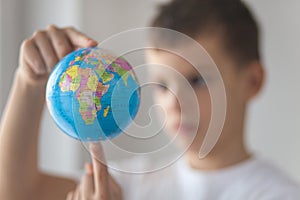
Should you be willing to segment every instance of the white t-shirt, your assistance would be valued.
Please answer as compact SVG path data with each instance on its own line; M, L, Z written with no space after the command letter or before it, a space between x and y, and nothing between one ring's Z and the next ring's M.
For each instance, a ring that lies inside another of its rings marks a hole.
M201 171L190 168L183 159L183 157L171 166L159 171L153 173L139 174L129 174L110 169L111 174L121 186L123 191L124 200L213 200L300 200L300 189L298 185L287 177L284 173L267 162L257 158L252 158L239 164L219 170L213 171ZM127 161L126 165L137 165L142 164L143 160L134 159L131 161Z

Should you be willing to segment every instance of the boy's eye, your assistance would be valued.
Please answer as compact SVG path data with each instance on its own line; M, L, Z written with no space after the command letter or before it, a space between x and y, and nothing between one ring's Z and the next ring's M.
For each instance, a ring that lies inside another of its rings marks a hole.
M190 84L194 87L199 86L206 86L206 83L202 76L197 76L199 77L195 77L190 80Z
M168 88L166 84L164 83L158 83L157 85L156 83L156 88L162 91L168 90Z

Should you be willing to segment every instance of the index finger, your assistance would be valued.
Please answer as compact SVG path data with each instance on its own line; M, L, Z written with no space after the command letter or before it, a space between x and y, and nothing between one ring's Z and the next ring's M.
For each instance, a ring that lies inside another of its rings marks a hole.
M107 199L109 192L109 176L107 168L106 161L104 156L104 152L100 143L93 143L90 145L91 155L92 153L93 171L95 188L95 192L96 196L98 196L104 199Z
M65 33L68 37L73 46L78 47L86 47L97 46L97 41L96 41L84 34L72 27L69 27L64 29Z

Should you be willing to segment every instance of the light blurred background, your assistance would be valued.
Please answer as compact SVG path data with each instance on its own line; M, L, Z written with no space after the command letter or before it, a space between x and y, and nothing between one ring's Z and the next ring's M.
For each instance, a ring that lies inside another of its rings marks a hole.
M281 1L267 0L247 0L262 28L262 34L261 47L263 55L263 60L267 71L266 84L261 94L250 106L248 114L247 137L249 147L255 152L275 163L300 183L300 125L299 121L300 117L300 67L299 63L300 53L300 14L299 9L300 1L296 0ZM49 24L55 24L59 26L74 26L99 41L103 40L112 35L128 29L147 26L155 13L157 5L168 0L149 0L145 1L135 0L86 0L42 0L1 0L0 13L0 116L3 110L13 78L13 73L17 66L19 47L23 39L30 37L35 30L44 28ZM54 173L64 174L81 169L84 161L88 160L88 155L81 144L66 136L58 129L46 110L43 120L40 148L40 160L41 166L44 170ZM118 158L119 155L113 155L112 158ZM146 100L149 105L152 100Z

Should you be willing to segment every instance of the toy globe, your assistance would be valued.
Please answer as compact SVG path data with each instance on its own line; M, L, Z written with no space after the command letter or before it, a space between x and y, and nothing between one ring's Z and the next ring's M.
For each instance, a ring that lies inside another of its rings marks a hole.
M73 138L83 141L95 141L111 139L119 135L130 125L137 113L140 102L140 87L132 67L123 57L117 57L106 50L96 47L80 49L69 54L58 63L50 75L46 89L46 98L48 109L55 122L62 131Z

